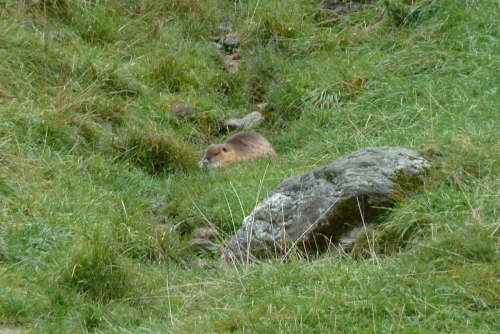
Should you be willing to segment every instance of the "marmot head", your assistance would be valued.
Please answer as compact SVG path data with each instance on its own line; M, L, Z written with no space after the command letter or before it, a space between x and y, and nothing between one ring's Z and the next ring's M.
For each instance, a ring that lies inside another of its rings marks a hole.
M235 159L235 154L234 150L231 145L223 144L216 145L212 144L207 148L204 156L202 160L200 161L199 166L201 168L217 168L225 165Z

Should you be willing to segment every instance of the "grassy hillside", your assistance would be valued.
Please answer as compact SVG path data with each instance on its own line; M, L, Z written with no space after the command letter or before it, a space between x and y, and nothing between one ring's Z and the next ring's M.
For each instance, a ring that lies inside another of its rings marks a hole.
M498 110L500 103L500 3L496 1L377 0L366 9L339 16L320 9L320 0L230 1L200 0L0 0L0 311L0 332L27 333L314 333L500 333L500 222L498 217L500 125ZM234 268L221 266L214 256L196 254L187 247L191 232L198 226L213 226L221 232L220 243L226 242L259 200L286 178L317 167L360 148L388 145L418 150L433 162L425 189L389 212L369 238L369 252L361 247L345 260L322 254L317 261L266 262ZM258 130L272 142L279 156L274 162L252 161L214 172L200 171L196 166L207 143L222 141L228 134L219 132L223 120L250 112L261 102L267 102L266 121ZM213 39L237 36L241 61L235 74L224 69L225 52ZM170 105L183 100L194 106L196 114L193 119L176 119Z

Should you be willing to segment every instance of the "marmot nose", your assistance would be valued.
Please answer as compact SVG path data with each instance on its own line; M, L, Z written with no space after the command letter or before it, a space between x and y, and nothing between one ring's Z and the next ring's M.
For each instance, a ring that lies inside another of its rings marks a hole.
M204 159L202 160L198 163L198 166L201 168L207 167L208 166L210 162L209 159Z

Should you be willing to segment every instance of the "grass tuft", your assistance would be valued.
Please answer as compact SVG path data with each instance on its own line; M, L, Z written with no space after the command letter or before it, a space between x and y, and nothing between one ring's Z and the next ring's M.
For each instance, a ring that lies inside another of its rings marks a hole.
M118 250L113 247L115 243L94 232L94 235L89 235L87 240L83 240L76 246L74 251L66 266L62 271L58 280L59 285L70 289L96 303L107 303L114 300L125 298L133 290L132 279L130 274L125 267Z
M186 143L169 135L156 132L134 131L127 133L115 144L114 149L116 152L116 158L122 160L128 161L149 173L156 175L165 174L178 171L186 171L194 169L197 163L196 159L196 155L192 147Z

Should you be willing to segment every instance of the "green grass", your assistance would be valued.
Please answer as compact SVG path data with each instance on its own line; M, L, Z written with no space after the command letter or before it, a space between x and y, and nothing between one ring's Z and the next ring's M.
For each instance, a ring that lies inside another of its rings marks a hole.
M405 0L375 1L374 6L337 19L319 9L319 1L162 1L0 0L0 251L0 329L23 333L230 333L381 333L499 333L500 223L498 219L500 123L497 113L500 102L499 1ZM418 150L432 161L424 189L383 215L378 228L368 232L347 259L323 254L311 263L297 258L285 263L273 260L243 267L224 266L215 256L194 254L188 247L190 233L198 226L212 226L222 232L218 242L226 242L257 203L284 179L325 164L363 147L387 145ZM251 161L213 172L196 168L205 145L225 139L219 131L222 120L251 111L263 100L269 107L268 120L259 130L273 143L280 158L273 161ZM230 74L223 70L223 53L211 43L211 37L231 34L222 26L230 24L241 39L241 62L238 73ZM171 103L185 101L196 107L195 119L178 120L171 113Z

